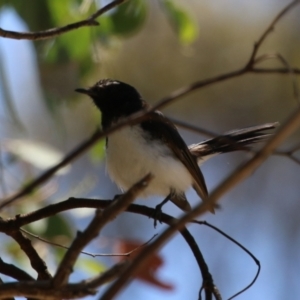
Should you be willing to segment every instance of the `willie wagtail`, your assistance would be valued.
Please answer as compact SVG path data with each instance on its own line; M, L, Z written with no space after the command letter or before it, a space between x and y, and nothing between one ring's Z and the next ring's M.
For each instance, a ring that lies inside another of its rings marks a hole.
M174 124L158 110L149 113L147 119L138 124L124 127L108 136L106 140L106 160L107 170L110 176L124 192L149 172L155 176L143 193L142 197L155 195L164 196L164 200L156 209L161 209L162 205L169 200L186 212L192 208L186 199L185 191L192 186L204 202L208 196L207 188L201 171L198 165L202 163L209 158L217 154L243 149L243 147L263 140L271 135L263 132L275 127L278 123L271 123L239 130L232 131L223 135L188 147L178 132ZM121 120L141 110L147 109L149 106L135 88L123 82L104 78L88 89L76 88L77 92L90 96L102 114L102 126L104 130ZM212 206L209 211L215 212Z

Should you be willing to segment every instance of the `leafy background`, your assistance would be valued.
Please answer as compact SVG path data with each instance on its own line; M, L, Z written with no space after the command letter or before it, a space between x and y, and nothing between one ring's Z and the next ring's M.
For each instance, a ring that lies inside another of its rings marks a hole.
M14 192L51 165L92 134L101 117L88 99L75 94L74 88L91 85L101 78L110 77L125 81L135 86L149 102L154 103L174 90L197 80L235 69L245 63L255 41L273 17L283 6L283 1L180 1L164 0L156 1L132 0L98 18L101 26L82 28L50 40L32 42L0 39L0 52L1 183L0 190L2 197ZM222 208L215 216L208 215L204 217L237 239L258 257L262 264L262 272L256 284L240 299L296 299L300 294L298 280L299 270L299 165L283 157L272 157L248 180L226 196L221 202ZM217 132L273 121L282 122L299 104L293 99L291 78L287 76L253 74L215 85L190 94L165 109L165 114ZM5 211L4 218L19 213L26 213L50 203L59 201L72 196L98 197L111 199L119 191L104 173L104 142L100 141L93 149L24 200ZM148 281L137 280L120 295L118 299L195 299L201 278L194 259L178 235L170 241L153 260L153 275ZM77 0L19 1L0 0L0 26L6 29L21 31L36 31L65 25L87 17L109 1ZM222 237L208 229L192 226L191 231L197 239L217 284L225 298L242 288L253 278L256 268L250 258ZM163 224L154 231L151 221L142 217L123 214L107 227L100 237L86 250L92 252L112 252L136 242L144 242L163 229ZM67 246L78 230L83 230L94 211L81 209L66 213L32 224L26 229L42 237ZM299 7L285 17L264 45L263 51L280 53L294 66L299 66ZM210 191L250 154L235 153L216 158L202 167ZM71 280L77 281L105 269L115 261L111 258L93 258L82 255ZM14 242L2 236L1 253L5 253L5 261L16 263L30 271L29 264ZM49 265L52 273L65 251L35 239L35 246ZM180 130L189 145L206 137ZM283 149L295 144L299 139L299 132L283 145ZM165 209L170 214L181 215L175 206L167 205ZM153 207L160 199L156 198L151 201L136 201ZM187 196L194 205L199 200L191 191ZM266 67L281 66L276 60L265 63Z

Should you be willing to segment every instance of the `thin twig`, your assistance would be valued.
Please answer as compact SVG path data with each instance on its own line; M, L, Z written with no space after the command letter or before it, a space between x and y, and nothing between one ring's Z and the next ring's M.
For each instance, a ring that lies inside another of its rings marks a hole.
M179 127L201 134L202 134L208 137L217 137L219 134L216 133L201 127L193 125L187 122L185 122L181 120L175 119L171 117L168 117L169 121L170 120Z
M300 3L300 1L298 0L294 0L296 1L293 1L284 7L277 15L268 26L262 34L258 40L254 45L253 50L250 56L250 58L247 65L250 67L252 66L259 49L263 43L270 33L274 30L275 26L285 14L289 12L293 7Z
M91 26L96 26L100 24L96 21L96 17L97 18L106 12L119 5L127 0L115 0L97 11L88 18L84 20L77 22L61 27L49 29L44 31L34 32L19 32L7 30L0 28L0 37L21 40L23 39L28 40L42 40L52 38L57 36L82 27Z
M290 151L292 153L294 153L300 150L300 143L297 144L297 145L293 147Z
M299 94L296 76L296 72L295 71L284 57L279 53L275 53L271 54L266 54L259 57L255 59L255 65L262 62L266 60L272 59L276 58L275 59L279 60L280 64L281 62L289 72L288 72L291 76L292 83L294 95L294 97L297 101L298 104L299 102Z
M286 157L288 158L297 164L300 165L300 159L299 159L293 155L293 153L289 151L280 151L278 150L274 152L274 156L275 155Z
M228 300L230 300L241 294L251 287L254 284L258 277L260 273L261 269L261 265L259 261L250 251L237 241L223 231L211 224L206 221L201 221L193 220L192 223L194 223L207 226L211 228L219 233L228 239L239 247L249 255L254 261L258 267L257 271L252 281L244 288L229 298Z
M130 251L125 253L93 253L82 251L79 253L84 254L93 257L93 258L98 257L110 257L123 256L127 257L131 255L133 253L137 251L152 241L157 235L158 234L154 234L149 240ZM45 239L26 230L22 229L20 229L22 232L35 238L36 239L48 244L68 250L70 249L70 247L59 244ZM1 268L0 271L1 273Z

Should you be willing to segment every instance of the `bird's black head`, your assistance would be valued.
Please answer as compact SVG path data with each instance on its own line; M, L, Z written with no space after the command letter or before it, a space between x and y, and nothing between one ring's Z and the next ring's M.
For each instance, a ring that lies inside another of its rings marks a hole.
M126 117L142 109L146 106L145 102L142 100L141 96L134 87L120 81L108 79L101 80L91 87L87 89L76 89L77 92L89 95L93 100L96 106L101 110L102 114L102 126L106 127L110 126L112 122L116 121L122 117Z

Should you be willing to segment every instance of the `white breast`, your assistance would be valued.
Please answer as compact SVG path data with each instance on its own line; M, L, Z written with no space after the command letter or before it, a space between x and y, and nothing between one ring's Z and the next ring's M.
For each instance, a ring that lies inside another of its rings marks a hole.
M193 181L192 177L186 168L179 160L175 159L173 154L167 146L163 145L156 140L150 140L150 137L146 138L146 135L139 125L126 127L109 136L107 148L107 170L110 176L116 183L119 187L125 191L131 187L135 183L147 174L152 173L155 177L142 195L144 197L152 195L160 195L166 197L170 192L171 187L179 192L184 192L191 186Z

